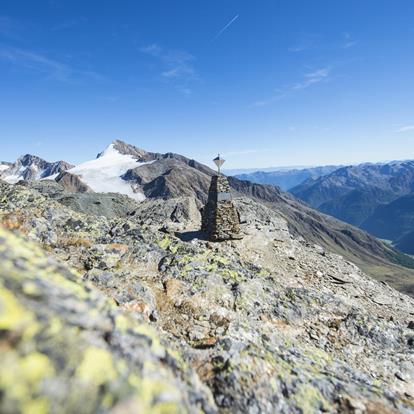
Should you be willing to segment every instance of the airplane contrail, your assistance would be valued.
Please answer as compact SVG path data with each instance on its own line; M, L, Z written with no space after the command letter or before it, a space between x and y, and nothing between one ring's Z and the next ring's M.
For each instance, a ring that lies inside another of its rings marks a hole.
M219 38L239 17L239 14L237 14L220 30L214 38L213 40L215 40Z

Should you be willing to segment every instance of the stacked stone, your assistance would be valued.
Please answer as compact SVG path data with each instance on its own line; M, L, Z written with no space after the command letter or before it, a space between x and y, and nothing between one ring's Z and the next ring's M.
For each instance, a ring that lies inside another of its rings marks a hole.
M226 177L221 175L219 176L213 176L211 181L207 203L203 209L202 222L202 229L207 235L209 240L214 241L220 241L241 238L240 231L240 221L238 213L232 201L229 182Z

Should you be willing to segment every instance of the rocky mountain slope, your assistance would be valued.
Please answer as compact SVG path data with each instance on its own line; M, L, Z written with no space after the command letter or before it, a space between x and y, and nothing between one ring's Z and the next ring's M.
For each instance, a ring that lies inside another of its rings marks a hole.
M393 162L386 164L364 164L353 166L343 167L326 176L314 180L310 180L295 188L291 192L314 207L318 207L332 200L356 190L376 189L381 190L385 193L392 194L395 198L402 195L410 193L414 191L414 161L403 161L399 162Z
M275 171L258 171L240 174L236 174L235 177L241 180L250 181L256 183L274 185L280 187L282 190L287 191L297 186L310 179L315 180L320 177L327 175L341 168L340 166L323 166L321 167L315 167L296 169L286 169Z
M36 183L42 193L27 185L0 184L0 289L1 367L7 374L0 377L0 411L5 413L21 411L44 412L66 411L132 413L138 412L275 413L411 413L414 409L414 366L412 355L414 344L414 300L367 276L351 263L297 235L280 212L245 196L235 197L242 218L243 240L215 244L202 240L195 210L181 199L148 199L138 204L131 200L131 210L123 217L84 214L82 204L63 205L60 201L68 195L55 183ZM92 202L104 203L103 194L85 193L78 195ZM253 184L242 183L251 194L259 195Z
M10 183L15 183L21 180L39 180L48 177L56 177L60 172L65 171L73 167L74 166L64 161L50 162L44 160L34 155L26 154L18 159L15 163L0 163L0 179Z
M146 151L118 140L114 142L95 159L60 174L56 179L63 188L70 193L77 192L85 193L82 200L75 201L72 194L72 201L87 206L88 194L94 193L91 186L100 191L113 191L131 196L137 201L159 199L168 200L183 197L192 207L192 216L199 215L198 209L202 207L206 201L210 180L215 171L202 164L178 154L171 153L161 154ZM378 279L386 281L402 291L410 293L414 292L413 275L414 260L400 253L384 243L353 227L315 211L273 186L253 183L230 177L229 181L235 195L247 196L283 215L293 233L345 257ZM99 208L95 205L91 206L91 211L109 211L102 207L107 203L112 204L110 194ZM143 210L148 205L144 201ZM153 212L152 206L148 211Z
M367 219L377 206L390 202L401 196L414 192L414 160L404 162L395 162L387 164L363 164L355 166L344 167L328 175L315 180L310 180L292 189L291 193L312 206L326 213L342 217L346 217L351 209L361 212L353 220L352 224L359 225Z

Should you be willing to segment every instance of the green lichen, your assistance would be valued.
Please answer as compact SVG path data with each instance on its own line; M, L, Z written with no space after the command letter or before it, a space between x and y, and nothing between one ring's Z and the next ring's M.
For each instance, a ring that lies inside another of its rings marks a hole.
M270 273L269 271L265 269L261 269L257 274L259 276L263 277L267 277L271 274Z
M239 282L242 280L238 272L228 269L224 269L219 272L219 274L225 279L229 279L235 282Z
M303 351L303 356L305 356L309 362L307 365L307 370L311 372L317 373L323 371L327 365L330 365L333 361L332 356L327 353L321 349L316 347L306 346Z
M176 255L179 250L179 246L177 242L172 240L169 236L165 236L165 237L157 242L157 244L161 249L166 250Z
M330 412L330 405L322 395L319 390L309 385L302 385L299 389L295 394L293 398L297 406L300 410L302 414L313 414L316 412Z
M171 243L171 239L167 236L164 237L164 238L157 243L159 247L163 249L163 250L167 250Z

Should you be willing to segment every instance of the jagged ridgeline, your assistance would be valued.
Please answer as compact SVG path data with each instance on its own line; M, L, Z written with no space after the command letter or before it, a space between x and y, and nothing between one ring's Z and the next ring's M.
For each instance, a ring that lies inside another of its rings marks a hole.
M92 161L54 174L49 180L27 180L18 184L0 183L0 412L52 412L179 413L184 412L259 413L409 413L413 412L414 299L365 274L355 263L379 277L409 289L412 271L395 263L404 261L410 266L410 259L361 231L312 210L277 189L229 178L233 203L240 216L242 239L215 243L204 240L200 230L201 221L200 208L205 205L213 170L179 155L150 153L117 141ZM11 181L8 174L13 163L2 169L2 179ZM77 184L88 188L78 193ZM106 183L99 182L98 169Z

